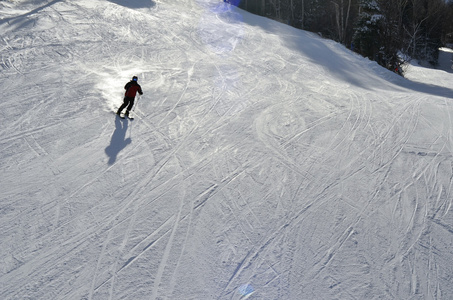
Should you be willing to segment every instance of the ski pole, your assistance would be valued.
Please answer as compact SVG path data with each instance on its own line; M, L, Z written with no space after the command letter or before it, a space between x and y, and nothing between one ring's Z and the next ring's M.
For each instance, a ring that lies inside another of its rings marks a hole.
M135 110L138 104L139 99L140 101L141 96L140 94L137 98L137 101L136 101L134 106L132 110L134 113L135 111Z

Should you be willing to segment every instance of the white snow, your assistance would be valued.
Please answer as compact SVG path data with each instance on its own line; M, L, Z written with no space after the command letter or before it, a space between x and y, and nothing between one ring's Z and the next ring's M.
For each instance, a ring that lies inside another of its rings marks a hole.
M0 181L1 299L453 299L453 277L453 97L451 65L436 70L410 65L406 80L336 43L245 12L216 0L30 0L0 1L0 78L1 104ZM138 100L133 121L117 119L112 111L122 103L123 85L136 74L145 94ZM451 52L443 51L441 62L451 60Z

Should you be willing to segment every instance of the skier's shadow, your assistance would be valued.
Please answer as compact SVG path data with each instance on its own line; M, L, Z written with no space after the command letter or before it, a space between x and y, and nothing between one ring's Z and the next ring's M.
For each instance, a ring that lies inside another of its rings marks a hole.
M109 0L110 2L126 7L133 9L144 8L151 8L155 6L155 2L152 0Z
M126 119L122 119L118 116L116 116L115 123L116 128L112 136L111 140L110 145L106 147L105 152L109 158L108 164L110 165L114 164L119 153L121 151L129 144L131 143L131 138L126 138L126 135L128 126L128 122Z

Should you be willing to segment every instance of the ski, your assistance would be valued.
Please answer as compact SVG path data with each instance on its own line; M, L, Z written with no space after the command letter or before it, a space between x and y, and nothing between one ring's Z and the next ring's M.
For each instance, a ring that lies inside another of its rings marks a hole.
M120 114L117 114L116 111L112 111L112 113L116 114L114 115L122 119L126 119L124 118L126 117Z
M133 119L134 121L134 118L122 113L120 114L118 114L114 111L112 112L118 117L122 119L126 119L127 117L127 119L132 121Z
M134 118L126 115L124 114L119 115L117 114L118 117L122 119L126 119L126 118L131 121L135 119Z

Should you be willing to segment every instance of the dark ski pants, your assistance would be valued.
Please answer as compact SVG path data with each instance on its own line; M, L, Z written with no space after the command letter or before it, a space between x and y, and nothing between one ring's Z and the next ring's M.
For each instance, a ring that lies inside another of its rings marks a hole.
M125 107L126 109L126 114L129 115L129 112L132 108L133 107L135 98L133 97L124 97L123 103L118 110L118 115Z

